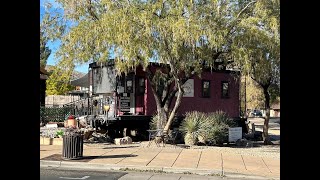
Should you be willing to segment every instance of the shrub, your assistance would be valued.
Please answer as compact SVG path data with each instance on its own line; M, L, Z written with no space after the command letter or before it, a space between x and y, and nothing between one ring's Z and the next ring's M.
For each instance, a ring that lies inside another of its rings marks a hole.
M200 129L198 135L199 142L209 145L222 145L223 143L228 141L228 128L231 127L235 127L236 123L231 119L230 119L226 113L220 110L212 113L206 114L205 113L205 118L202 118L202 122L200 124Z
M228 130L229 126L227 124L221 123L220 124L216 124L209 130L208 131L207 144L210 145L222 145L223 143L228 141Z
M63 136L64 132L65 131L59 130L56 132L56 136Z
M236 126L236 122L232 119L228 117L228 115L224 112L220 110L217 111L212 113L209 113L208 117L211 119L212 119L218 124L225 124L229 126L230 127L234 127Z
M209 127L206 130L206 137L207 144L212 145L222 145L223 143L228 141L228 131L229 127L234 127L237 125L236 124L231 118L230 119L226 113L220 110L213 113L209 113L207 119L207 124L209 124L205 127Z

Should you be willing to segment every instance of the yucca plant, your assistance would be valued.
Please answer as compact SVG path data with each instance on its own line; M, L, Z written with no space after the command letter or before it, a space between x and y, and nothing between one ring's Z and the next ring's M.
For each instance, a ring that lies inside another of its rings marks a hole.
M206 114L204 114L204 116L201 120L200 127L198 135L198 139L199 143L206 144L211 135L210 136L210 131L212 128L214 124L214 120L213 122L212 119L208 118L208 115Z
M211 129L208 130L208 134L207 143L211 145L222 145L223 143L227 141L228 137L228 130L229 126L227 124L221 123L219 124L214 124Z
M218 110L218 111L211 113L208 114L208 117L218 124L224 123L225 124L229 126L230 127L235 127L236 125L235 121L233 119L229 118L227 114L223 111L222 110Z
M207 126L206 133L207 137L206 139L207 143L211 144L215 144L222 145L224 141L225 142L226 142L228 138L228 129L229 127L233 127L236 125L234 121L228 117L228 115L224 112L220 110L213 113L209 113L207 117L207 122L209 125Z
M205 117L204 113L196 111L191 111L193 112L187 112L185 118L182 122L181 127L180 125L180 130L183 134L184 136L184 140L186 145L193 145L197 144L198 140L198 136L201 130L201 123Z
M155 115L153 115L149 124L149 128L152 130L158 129L157 128L157 123L159 119L159 117L156 113Z

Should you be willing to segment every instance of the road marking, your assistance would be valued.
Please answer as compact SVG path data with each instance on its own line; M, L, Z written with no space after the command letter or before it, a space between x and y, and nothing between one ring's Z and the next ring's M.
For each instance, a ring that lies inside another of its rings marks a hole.
M60 177L58 178L65 179L86 179L90 177L91 176L85 176L81 178L65 177Z

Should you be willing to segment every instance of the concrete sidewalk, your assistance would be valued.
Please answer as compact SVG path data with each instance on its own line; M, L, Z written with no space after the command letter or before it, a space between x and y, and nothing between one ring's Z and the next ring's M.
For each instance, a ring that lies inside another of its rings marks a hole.
M102 170L137 170L161 172L186 173L191 173L203 175L215 174L216 175L224 175L228 177L244 177L247 179L280 179L280 159L259 157L228 152L223 152L212 149L187 149L183 148L153 147L142 147L138 145L123 145L119 146L113 145L107 145L91 146L84 144L83 158L76 160L62 160L61 155L62 149L62 145L40 145L40 164L44 167L65 167L81 169Z

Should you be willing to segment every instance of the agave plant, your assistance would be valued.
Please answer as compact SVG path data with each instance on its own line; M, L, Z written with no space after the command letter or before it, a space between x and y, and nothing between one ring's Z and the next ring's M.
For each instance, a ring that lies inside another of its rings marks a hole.
M187 111L186 116L182 123L180 127L180 131L182 132L184 136L184 140L186 145L193 145L197 144L198 140L198 136L201 131L201 123L205 117L204 113L203 113L196 111L191 111L193 112L188 112Z
M153 115L149 124L149 128L153 130L157 129L157 124L159 117L156 113L155 115Z
M199 143L206 144L209 139L211 135L210 136L210 131L212 128L214 124L213 124L214 122L210 119L208 117L206 113L204 119L203 117L201 124L200 122L200 127L198 135L198 139Z

